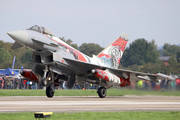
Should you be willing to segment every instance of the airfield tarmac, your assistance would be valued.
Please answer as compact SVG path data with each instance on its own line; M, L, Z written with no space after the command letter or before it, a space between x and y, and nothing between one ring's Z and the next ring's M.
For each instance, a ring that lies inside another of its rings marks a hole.
M17 96L13 97L0 97L0 112L7 112L5 113L14 112L48 112L84 112L88 111L93 112L103 112L134 111L180 111L180 97L170 96L129 96L113 97L99 98L98 96L94 96L74 97L55 96L52 98L48 98L45 96L27 96L29 97L21 96Z

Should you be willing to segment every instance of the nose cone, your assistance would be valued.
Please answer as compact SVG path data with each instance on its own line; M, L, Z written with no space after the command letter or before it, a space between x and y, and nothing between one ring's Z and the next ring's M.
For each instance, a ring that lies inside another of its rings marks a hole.
M20 31L15 31L7 32L8 35L17 42L21 44L25 44L28 40L29 39L29 35L27 31L23 30L18 30Z

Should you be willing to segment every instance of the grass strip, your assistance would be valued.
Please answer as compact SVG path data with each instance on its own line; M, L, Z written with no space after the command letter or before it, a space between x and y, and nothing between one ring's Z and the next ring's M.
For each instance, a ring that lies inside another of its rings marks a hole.
M180 96L180 92L178 91L164 91L166 90L160 91L147 91L143 90L129 89L117 89L113 88L115 89L107 89L107 96L115 96L132 95L154 95L171 96ZM12 90L7 89L5 90L0 90L0 96L46 96L45 91L46 90L22 90L20 89L16 90L10 89ZM55 96L98 96L96 90L89 89L89 90L68 89L66 90L55 90Z
M180 112L178 111L171 112L173 111L167 112L140 112L142 111L134 112L129 111L127 112L88 112L70 113L53 113L50 118L46 118L46 120L179 120L180 118ZM28 112L20 112L18 113L0 113L0 118L3 120L31 120L35 119L34 117L34 113Z

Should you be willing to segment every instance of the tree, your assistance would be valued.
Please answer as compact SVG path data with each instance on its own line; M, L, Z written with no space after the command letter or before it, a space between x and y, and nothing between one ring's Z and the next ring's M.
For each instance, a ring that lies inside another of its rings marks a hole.
M178 51L176 56L177 58L178 63L180 63L180 51Z
M5 48L0 48L0 56L1 54L0 60L0 64L4 64L6 62L12 61L12 57L8 50L3 49Z
M34 64L31 62L27 61L23 64L20 65L27 69L31 69L32 68Z
M180 46L175 45L171 45L167 43L165 43L163 47L163 56L169 56L176 55L180 50Z
M96 55L102 51L103 49L100 45L93 43L83 43L79 48L81 52L91 57L92 57L93 54Z
M27 50L20 58L21 63L26 63L24 62L29 61L30 62L32 58L32 52L29 50Z
M0 64L0 68L6 69L7 68L11 68L12 66L12 61L7 61L2 64Z
M144 65L143 64L140 70L141 72L152 73L156 73L161 72L161 65L165 64L163 63L160 61L156 63L148 63Z
M180 65L177 60L176 57L176 55L172 55L168 62L169 63L168 70L170 74L170 72L174 74L179 74L180 72Z
M78 50L78 45L73 43L74 42L70 39L66 40L65 37L59 37L59 39L60 39L72 47Z
M136 64L139 66L139 65L143 65L149 63L156 63L158 60L159 55L160 55L156 48L157 48L157 45L155 45L155 40L153 40L150 42L149 42L143 38L142 39L138 39L132 42L129 46L129 47L125 49L123 56L121 60L121 64L125 67L126 67Z

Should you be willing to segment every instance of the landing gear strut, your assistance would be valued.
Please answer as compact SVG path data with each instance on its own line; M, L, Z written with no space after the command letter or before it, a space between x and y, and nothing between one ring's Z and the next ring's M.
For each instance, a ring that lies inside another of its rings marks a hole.
M99 87L97 92L100 98L105 98L106 96L106 88L104 87Z
M47 81L47 79L42 80L42 82L47 82L45 83L46 85L46 95L48 98L52 98L54 95L54 91L55 93L54 88L54 81L55 77L54 79L54 74L51 70L48 76L49 78L49 75L51 79Z
M42 77L41 83L43 86L47 86L47 78L49 77L49 73L47 77L47 73L49 70L48 69L48 65L45 65L44 73L43 78Z

